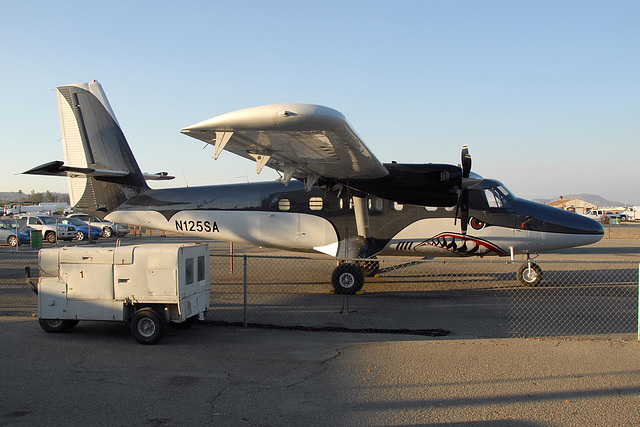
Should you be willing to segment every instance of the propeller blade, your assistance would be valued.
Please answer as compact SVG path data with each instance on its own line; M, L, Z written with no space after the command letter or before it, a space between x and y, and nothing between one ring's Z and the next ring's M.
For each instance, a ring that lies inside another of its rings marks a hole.
M468 146L464 144L462 149L461 156L461 163L463 174L463 178L468 178L470 175L472 162L471 161L471 157L469 153Z

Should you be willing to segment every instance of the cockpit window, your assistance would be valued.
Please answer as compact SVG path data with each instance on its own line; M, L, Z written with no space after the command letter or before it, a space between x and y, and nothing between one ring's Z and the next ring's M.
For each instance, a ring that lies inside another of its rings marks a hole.
M484 189L484 193L488 204L490 208L504 208L508 204L507 200L510 195L510 193L504 186L500 185L499 186L487 188Z

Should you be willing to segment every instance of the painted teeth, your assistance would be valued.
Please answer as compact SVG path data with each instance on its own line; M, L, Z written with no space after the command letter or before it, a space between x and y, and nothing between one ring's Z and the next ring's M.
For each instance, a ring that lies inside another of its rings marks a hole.
M461 236L449 235L441 235L426 240L421 243L415 245L411 242L403 242L396 245L396 250L412 250L420 253L422 247L427 246L437 247L443 249L462 255L484 255L493 251L488 247L472 239L468 239Z
M461 237L451 236L440 236L440 237L429 239L425 242L426 244L459 253L475 254L478 253L486 253L487 249L482 246L477 244L475 241L466 239Z

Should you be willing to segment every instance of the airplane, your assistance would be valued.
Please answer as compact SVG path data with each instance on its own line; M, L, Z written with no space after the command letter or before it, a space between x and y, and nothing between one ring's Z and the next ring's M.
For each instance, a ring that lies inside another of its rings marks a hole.
M58 87L57 92L65 160L46 163L23 173L67 177L71 202L73 208L112 221L206 238L302 252L322 253L335 257L338 262L330 277L336 294L353 294L361 290L366 277L375 275L380 267L379 256L456 257L512 256L522 253L526 258L516 275L523 285L537 286L543 273L531 256L540 252L591 244L599 241L604 235L604 227L596 221L574 213L518 198L499 181L484 178L471 171L471 159L467 145L463 146L460 165L380 163L340 112L324 106L308 104L276 104L249 108L221 115L183 128L180 132L214 146L214 160L227 151L256 162L257 174L266 166L278 171L280 177L277 181L161 189L150 189L146 180L168 180L174 178L165 172L150 174L142 173L100 83L95 81Z

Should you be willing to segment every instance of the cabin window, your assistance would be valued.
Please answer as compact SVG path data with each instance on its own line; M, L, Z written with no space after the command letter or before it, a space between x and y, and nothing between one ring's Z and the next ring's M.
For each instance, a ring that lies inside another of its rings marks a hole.
M368 204L369 210L378 212L383 210L383 203L382 199L378 198L373 198L375 199L370 199L368 200Z
M434 212L438 209L437 207L429 206L425 206L425 210L429 212Z
M501 192L499 188L485 188L484 192L489 208L505 208L505 195Z
M282 211L289 211L291 206L290 201L290 200L285 198L279 200L279 210Z
M402 211L403 209L403 204L400 204L396 202L393 202L392 207L393 210L396 211Z
M312 210L321 210L323 207L323 199L320 197L311 197L309 200L309 209Z
M445 211L450 212L451 212L455 210L455 206L451 206L449 207L445 207Z

